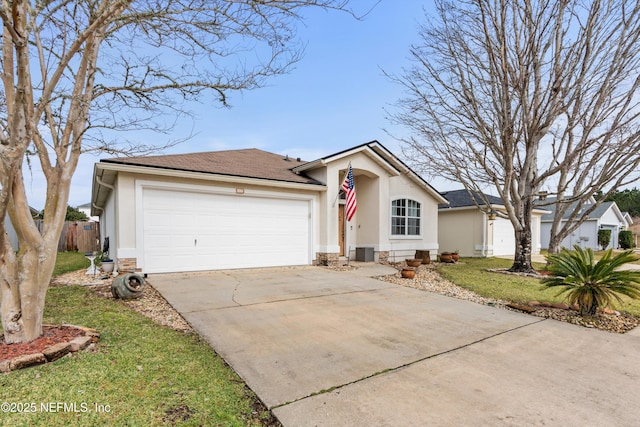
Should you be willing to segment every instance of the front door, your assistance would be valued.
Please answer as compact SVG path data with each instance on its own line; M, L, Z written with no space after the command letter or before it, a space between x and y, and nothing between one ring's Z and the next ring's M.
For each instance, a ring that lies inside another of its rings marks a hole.
M338 213L339 216L338 221L338 229L339 237L338 235L339 243L339 256L345 256L345 205L340 203Z

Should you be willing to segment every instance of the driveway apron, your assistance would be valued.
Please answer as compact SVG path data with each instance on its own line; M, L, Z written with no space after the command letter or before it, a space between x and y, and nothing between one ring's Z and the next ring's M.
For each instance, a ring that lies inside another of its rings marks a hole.
M353 272L339 272L313 267L281 268L153 275L148 280L242 377L285 426L482 425L632 425L640 420L640 407L636 401L640 387L640 335L617 335L588 329L386 283L363 275L364 267ZM382 269L371 274L385 274Z

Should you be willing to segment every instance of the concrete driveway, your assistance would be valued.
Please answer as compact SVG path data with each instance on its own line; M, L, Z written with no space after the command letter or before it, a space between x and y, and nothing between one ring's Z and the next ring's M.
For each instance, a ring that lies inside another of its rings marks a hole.
M390 284L366 276L394 272L382 266L368 266L352 272L337 272L314 267L283 268L158 275L149 276L149 281L176 308L249 385L285 426L447 426L451 425L566 426L607 426L638 425L640 420L640 333L619 335L574 326Z

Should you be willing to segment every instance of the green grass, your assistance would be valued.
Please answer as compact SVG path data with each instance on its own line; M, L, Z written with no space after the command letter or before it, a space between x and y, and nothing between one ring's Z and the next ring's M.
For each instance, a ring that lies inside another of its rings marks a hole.
M442 264L438 269L442 276L456 284L485 297L520 303L526 303L533 301L556 303L564 302L563 297L557 297L557 289L543 289L539 279L491 272L486 269L509 268L512 264L511 260L496 258L463 258L456 264ZM618 309L640 317L640 300L633 300L623 297L625 303L616 307ZM545 264L534 264L534 268L543 269Z
M70 272L88 268L90 265L89 259L84 256L84 254L77 252L60 252L57 254L56 265L54 269L53 276L54 277Z
M89 289L77 286L50 287L47 295L44 322L51 324L69 323L95 328L102 334L95 353L82 352L63 358L51 363L0 375L0 389L4 401L24 404L34 402L36 413L2 413L0 421L1 426L173 426L248 426L269 424L271 413L256 408L257 399L238 376L211 348L206 342L194 334L185 334L160 326L118 302L97 296ZM67 266L80 260L71 254L62 254L59 260ZM44 411L41 404L59 410L54 413Z
M599 251L594 251L595 259L598 260L603 256L606 251L602 250L597 250ZM640 255L636 251L635 255L639 258L635 261L629 263L631 264L635 264L640 265ZM622 249L618 249L613 251L615 256L618 252L619 253L624 251Z

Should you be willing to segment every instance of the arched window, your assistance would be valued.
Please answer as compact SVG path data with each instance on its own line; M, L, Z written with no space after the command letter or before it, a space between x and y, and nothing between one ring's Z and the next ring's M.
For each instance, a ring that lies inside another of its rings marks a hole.
M415 200L407 199L397 199L392 201L391 218L391 234L394 236L417 236L421 235L421 204Z

